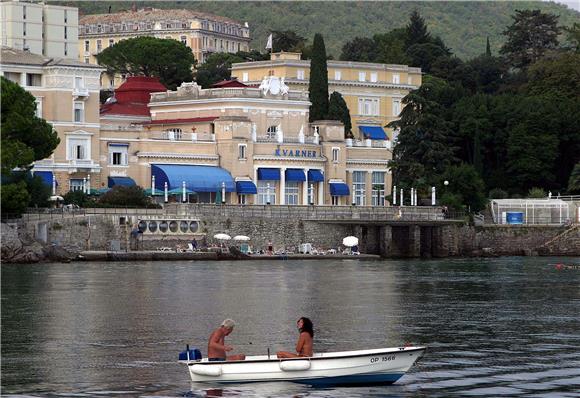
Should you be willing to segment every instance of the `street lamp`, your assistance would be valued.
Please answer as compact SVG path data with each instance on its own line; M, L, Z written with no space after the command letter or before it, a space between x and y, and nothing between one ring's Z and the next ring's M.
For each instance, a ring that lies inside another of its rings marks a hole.
M226 189L225 182L222 181L221 188L222 186L222 196L221 201L223 206L224 205L226 201L225 195L226 191L225 191Z
M267 193L266 202L267 205L270 205L270 183L267 183L266 189Z

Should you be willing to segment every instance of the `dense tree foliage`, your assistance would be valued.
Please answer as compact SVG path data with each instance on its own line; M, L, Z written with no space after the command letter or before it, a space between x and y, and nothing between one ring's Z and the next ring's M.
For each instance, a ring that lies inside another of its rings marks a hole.
M100 197L98 203L105 205L109 205L121 207L148 207L150 200L145 194L143 189L138 186L119 186L117 185Z
M482 54L486 36L490 37L492 54L496 54L506 38L501 33L511 22L510 17L516 9L540 9L544 12L560 15L560 23L565 26L569 26L578 21L578 12L556 2L522 1L484 1L467 3L399 1L338 2L334 1L326 2L297 2L281 1L268 3L252 1L237 2L223 1L158 1L137 2L138 7L144 6L165 9L183 8L228 17L237 21L249 23L251 38L250 48L262 50L270 33L274 30L292 30L304 37L310 38L313 27L325 37L327 54L338 58L345 42L355 37L369 37L378 32L405 27L408 21L404 18L416 8L425 19L432 35L440 36L459 58L466 60ZM81 14L107 13L111 6L111 12L131 9L134 1L64 1L59 3L79 7Z
M36 107L35 98L16 83L1 77L1 122L0 131L2 151L1 155L2 174L9 174L15 167L26 168L34 161L49 157L60 142L56 131L43 119L36 117Z
M239 52L234 54L228 53L215 53L210 55L206 60L206 62L198 66L195 73L195 79L198 84L204 88L208 88L220 81L231 79L231 68L233 63L260 61L269 59L269 55L255 51L251 52Z
M219 81L231 79L231 67L233 63L243 62L244 60L240 57L234 54L226 53L214 53L207 58L205 63L201 64L196 70L195 79L197 83L204 88L208 88Z
M306 44L306 39L295 32L291 30L280 31L272 31L273 39L273 52L278 52L282 51L289 52L302 52Z
M329 105L328 84L328 76L326 50L323 37L319 34L315 34L313 42L313 46L310 71L309 90L309 99L311 103L309 116L311 122L317 120L323 120L327 118Z
M510 54L505 57L494 57L486 42L481 55L465 62L445 52L445 43L439 43L437 48L444 50L435 57L424 51L420 63L430 68L422 86L405 97L401 119L389 125L401 129L394 151L392 167L397 187L416 187L421 192L427 192L429 186L437 186L442 194L439 200L453 207L467 205L473 210L481 209L485 191L497 195L501 190L505 195L526 196L534 188L563 192L574 189L573 169L580 160L580 101L580 59L575 47L554 48L554 41L549 39L558 28L539 29L533 24L527 24L528 32L519 32L523 37L534 37L535 43L545 43L529 50L533 56L523 70L510 67ZM408 55L417 59L417 46L435 46L429 32L415 27L416 36L429 43L415 44L405 50ZM441 185L444 178L450 182L449 186Z
M539 10L516 10L512 25L508 26L504 33L507 37L507 41L502 47L500 52L505 55L511 66L517 68L525 68L540 59L545 52L549 49L557 48L558 42L558 36L562 30L558 26L558 16L547 13L543 13Z
M28 206L45 206L49 193L39 177L33 178L27 171L31 166L32 162L49 157L60 142L57 132L44 120L36 116L36 105L34 97L17 84L1 77L1 123L0 127L1 147L1 161L2 183L1 202L2 212L8 213L19 214ZM16 167L19 171L15 172Z
M170 89L173 90L183 82L193 81L192 70L196 63L191 49L179 41L171 39L162 39L144 36L119 41L112 46L107 48L96 56L99 64L107 68L108 74L123 74L141 76L154 76L159 78L160 82Z
M345 136L347 138L352 138L352 124L349 110L346 103L343 98L341 94L337 92L333 92L330 97L329 105L329 109L327 118L330 120L337 120L342 122L344 126Z

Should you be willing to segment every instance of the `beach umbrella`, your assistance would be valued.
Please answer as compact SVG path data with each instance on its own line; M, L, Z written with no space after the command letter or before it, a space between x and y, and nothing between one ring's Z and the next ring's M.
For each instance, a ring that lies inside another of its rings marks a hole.
M231 236L227 234L223 233L219 233L215 235L214 234L214 238L220 240L230 240L231 238Z
M182 187L178 187L180 188L175 188L168 191L168 195L182 195L184 191ZM188 194L195 194L197 193L193 191L188 189L185 189L185 193Z
M344 246L350 247L358 245L359 241L357 237L352 236L348 236L344 238L342 242Z
M249 241L250 239L250 237L242 235L238 235L233 238L234 241Z
M55 195L51 196L50 196L49 200L52 201L62 201L65 199L61 196Z
M150 196L164 196L164 191L156 188L153 194L153 190L150 188L144 190L145 195Z

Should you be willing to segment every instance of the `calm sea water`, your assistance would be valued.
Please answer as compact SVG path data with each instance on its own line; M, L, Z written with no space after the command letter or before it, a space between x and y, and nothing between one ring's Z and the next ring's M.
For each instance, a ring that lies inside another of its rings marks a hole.
M472 396L579 397L580 385L580 258L501 258L493 259L466 259L386 261L337 261L89 263L1 266L1 383L3 396L148 397L211 397L431 397ZM225 317L233 317L239 324L229 339L236 351L251 355L293 348L297 335L294 323L299 316L309 316L315 323L315 348L318 352L396 346L408 342L430 346L422 360L394 386L320 389L286 383L247 384L216 388L191 384L186 369L175 361L186 343L200 347L205 356L208 335ZM556 268L557 263L575 267Z

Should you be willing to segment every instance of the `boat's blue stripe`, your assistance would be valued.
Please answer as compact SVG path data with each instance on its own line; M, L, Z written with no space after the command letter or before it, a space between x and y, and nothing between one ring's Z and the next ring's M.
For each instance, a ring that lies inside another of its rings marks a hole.
M268 379L238 380L234 381L217 380L212 380L212 382L223 384L240 384L258 382L281 382L281 381L298 383L303 384L307 384L315 386L340 385L360 385L383 384L391 384L395 382L404 375L404 371L399 373L377 374L378 373L330 377L309 378L299 379L288 379L284 378Z

